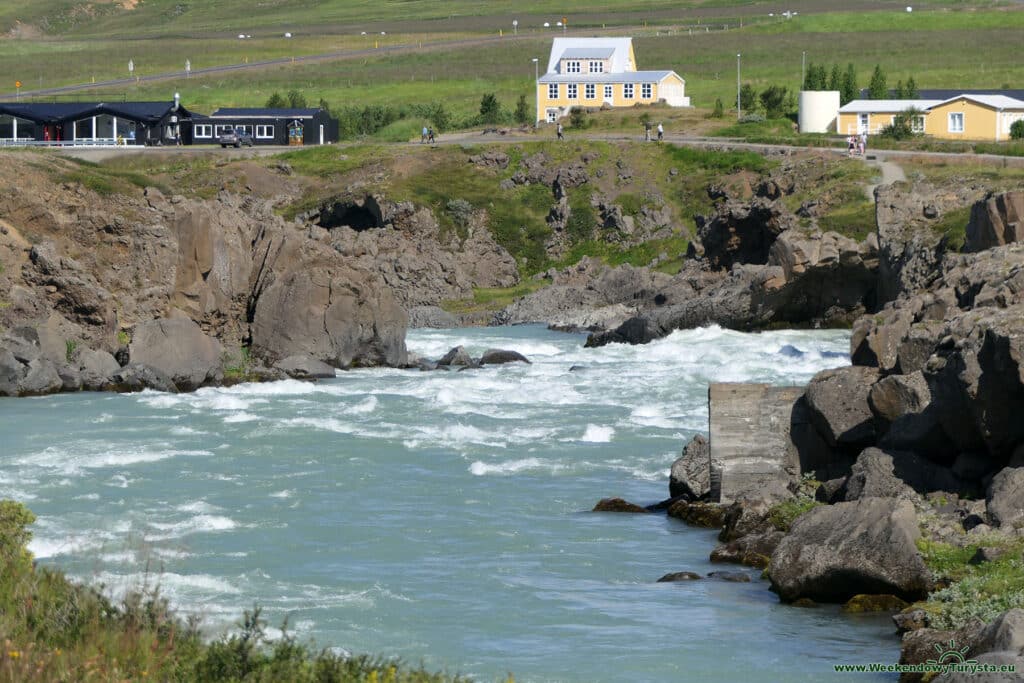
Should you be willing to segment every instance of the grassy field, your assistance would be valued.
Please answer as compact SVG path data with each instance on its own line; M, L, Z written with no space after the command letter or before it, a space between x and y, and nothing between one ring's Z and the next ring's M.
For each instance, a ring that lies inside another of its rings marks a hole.
M184 77L184 61L189 58L194 69L223 64L400 45L415 46L482 35L495 37L496 27L510 22L512 3L473 5L457 0L445 2L288 2L244 14L251 26L271 26L249 40L237 40L228 20L239 15L236 0L191 6L179 16L166 16L177 4L162 0L148 0L133 11L97 10L96 16L79 18L54 37L0 41L0 70L22 81L24 89L126 77L128 60L134 60L137 76L178 71L183 77L103 93L104 98L166 99L180 91L186 105L203 113L219 106L261 105L274 91L300 90L310 102L385 104L402 105L442 100L464 119L474 112L483 93L494 91L510 110L520 93L533 100L533 56L545 61L552 36L524 20L520 35L478 45L429 47L401 53L382 53L308 64L297 63L222 75ZM787 20L767 17L764 6L747 3L675 3L611 0L586 7L618 20L608 26L634 36L640 68L674 68L687 79L687 93L698 107L709 109L719 97L729 109L735 97L736 53L741 53L742 80L760 89L773 83L797 89L804 54L808 62L854 64L860 85L865 86L876 63L882 66L892 84L913 76L920 88L1020 87L1019 47L1024 25L1024 6L987 3L927 3L908 14L895 3L876 2L862 11L820 12L824 3L805 3L807 12ZM400 19L406 30L362 34L351 24L371 15L377 20ZM749 13L744 27L723 31L717 21L700 19L699 11ZM282 38L285 14L298 26L320 20L315 33L296 32L294 39ZM34 10L48 16L67 4L50 0ZM648 23L644 16L675 11L665 24ZM563 12L570 14L584 3L568 1ZM89 31L102 28L104 38L89 39ZM152 39L124 39L125 35L143 36L154 31ZM0 9L0 21L13 15L11 9ZM523 12L542 8L536 3L523 7Z

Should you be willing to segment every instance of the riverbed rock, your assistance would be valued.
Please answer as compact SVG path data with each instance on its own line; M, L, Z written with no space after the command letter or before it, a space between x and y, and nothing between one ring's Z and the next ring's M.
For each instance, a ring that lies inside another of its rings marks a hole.
M437 362L437 366L444 367L469 366L473 364L474 360L466 349L461 345L451 349L441 358Z
M697 500L706 497L710 491L711 464L710 457L710 445L706 437L701 434L696 434L684 449L683 455L674 462L671 468L669 486L670 496L674 497L682 495L688 496L691 500Z
M707 577L722 581L740 583L748 583L752 581L750 575L744 572L728 571L713 571L708 573Z
M333 378L337 375L334 367L308 356L302 355L294 355L283 359L273 366L277 369L283 371L288 376L295 379L320 379Z
M763 533L746 535L735 540L720 544L713 549L710 555L710 562L734 563L762 569L768 566L771 556L784 536L783 532L773 529Z
M621 498L607 498L599 501L591 511L596 512L638 513L649 513L648 509L642 506L632 503Z
M724 521L724 511L722 506L713 503L699 502L691 502L683 500L673 504L667 509L667 515L681 520L693 526L708 528L721 528Z
M913 500L918 497L913 489L894 474L893 456L877 448L868 448L862 452L853 466L851 473L845 484L845 501L852 501L872 497L891 498L898 498Z
M895 612L903 609L909 606L907 602L893 595L869 595L861 594L854 596L842 605L842 610L849 613L886 612Z
M479 361L479 365L493 365L510 363L515 362L532 363L527 358L518 352L512 350L494 349L488 349L482 355Z
M857 594L892 594L907 600L921 599L926 595L931 584L930 574L916 548L920 532L913 506L908 501L889 498L864 498L859 500L814 508L797 519L789 532L773 553L768 571L773 590L786 602L805 597L821 602L844 602Z
M686 571L676 572L667 574L658 579L658 582L674 582L685 581L700 580L702 579L701 575L694 572Z
M25 376L27 369L26 365L19 361L9 349L5 348L0 348L0 396L16 396L18 393L18 387L21 381Z
M180 391L191 391L205 384L218 382L222 375L222 348L219 342L203 333L197 324L190 319L178 317L159 319L140 324L133 331L129 352L132 362L150 366L166 374Z

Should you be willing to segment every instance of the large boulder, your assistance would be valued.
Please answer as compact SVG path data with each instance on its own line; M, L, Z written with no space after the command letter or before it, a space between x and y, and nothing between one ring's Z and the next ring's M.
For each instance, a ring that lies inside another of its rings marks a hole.
M992 480L988 488L986 499L988 515L993 525L998 527L1013 526L1024 518L1024 467L1007 467L1000 471Z
M206 335L195 322L187 318L164 318L140 324L134 329L129 350L131 362L150 366L169 376L179 391L191 391L208 383L217 382L222 376L222 348L219 341Z
M853 501L871 497L892 498L900 498L912 500L916 497L914 490L894 474L893 456L876 448L868 448L862 452L853 466L845 485L845 501Z
M531 363L525 356L520 353L513 350L495 349L488 349L482 355L479 361L481 365L493 365L517 362Z
M110 353L86 348L78 352L78 365L83 389L90 391L97 391L102 389L113 375L120 369L120 365Z
M44 395L58 392L62 389L64 382L59 373L57 367L52 361L42 358L37 358L29 363L26 375L20 382L18 388L19 395L26 396Z
M685 447L682 456L675 461L671 468L669 487L671 497L686 496L692 500L703 499L710 491L711 466L710 451L710 445L706 437L698 433Z
M1019 241L1024 237L1024 191L1017 190L989 196L973 205L966 231L965 251L974 252Z
M807 388L806 398L812 424L831 447L861 447L873 444L877 436L874 417L868 399L872 385L879 379L878 369L858 366L849 366L820 372L813 377Z
M259 290L252 326L252 348L255 355L271 364L292 355L307 355L338 368L384 365L398 367L406 364L407 356L404 340L407 317L387 286L378 278L367 272L349 268L328 254L295 254L278 258L283 272L275 277L268 277Z
M889 498L864 498L860 500L815 508L797 519L772 555L768 571L773 590L786 602L807 598L820 602L844 602L858 594L891 594L910 601L924 598L931 585L930 574L915 546L920 533L913 505L908 501Z
M104 390L123 392L136 392L148 389L169 393L177 393L178 389L170 376L157 368L139 363L132 363L121 368L112 375Z
M0 396L16 396L18 393L18 388L27 371L26 365L19 361L11 351L6 348L0 348Z
M471 356L464 346L460 345L451 349L441 358L437 362L437 366L445 367L458 366L470 366L474 362Z

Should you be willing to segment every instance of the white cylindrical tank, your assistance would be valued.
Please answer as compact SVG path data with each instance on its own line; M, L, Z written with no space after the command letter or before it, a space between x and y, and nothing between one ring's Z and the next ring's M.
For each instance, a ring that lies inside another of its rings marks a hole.
M836 122L840 105L840 91L805 91L801 90L799 96L799 133L830 133L836 131Z

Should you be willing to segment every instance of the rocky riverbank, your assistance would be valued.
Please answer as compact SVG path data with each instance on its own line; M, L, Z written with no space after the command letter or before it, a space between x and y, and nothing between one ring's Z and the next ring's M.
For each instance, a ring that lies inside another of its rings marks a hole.
M852 365L818 373L805 388L770 393L711 387L711 438L696 437L673 468L667 513L692 524L721 529L711 560L758 566L782 601L805 607L822 602L843 603L848 611L880 610L894 612L894 631L902 635L902 664L916 664L938 659L935 648L954 641L981 664L1024 666L1024 496L1024 431L1017 416L1024 407L1022 356L1024 245L1017 242L1024 215L1024 191L983 197L971 210L964 253L944 252L939 242L923 243L919 232L899 246L879 224L882 243L879 290L895 292L895 299L855 322L851 342ZM766 454L742 449L781 434L785 441ZM879 190L880 212L889 210L893 187ZM924 680L915 672L905 672L901 680ZM996 675L982 680L1017 680ZM631 509L625 503L602 509ZM962 680L948 674L937 680Z

